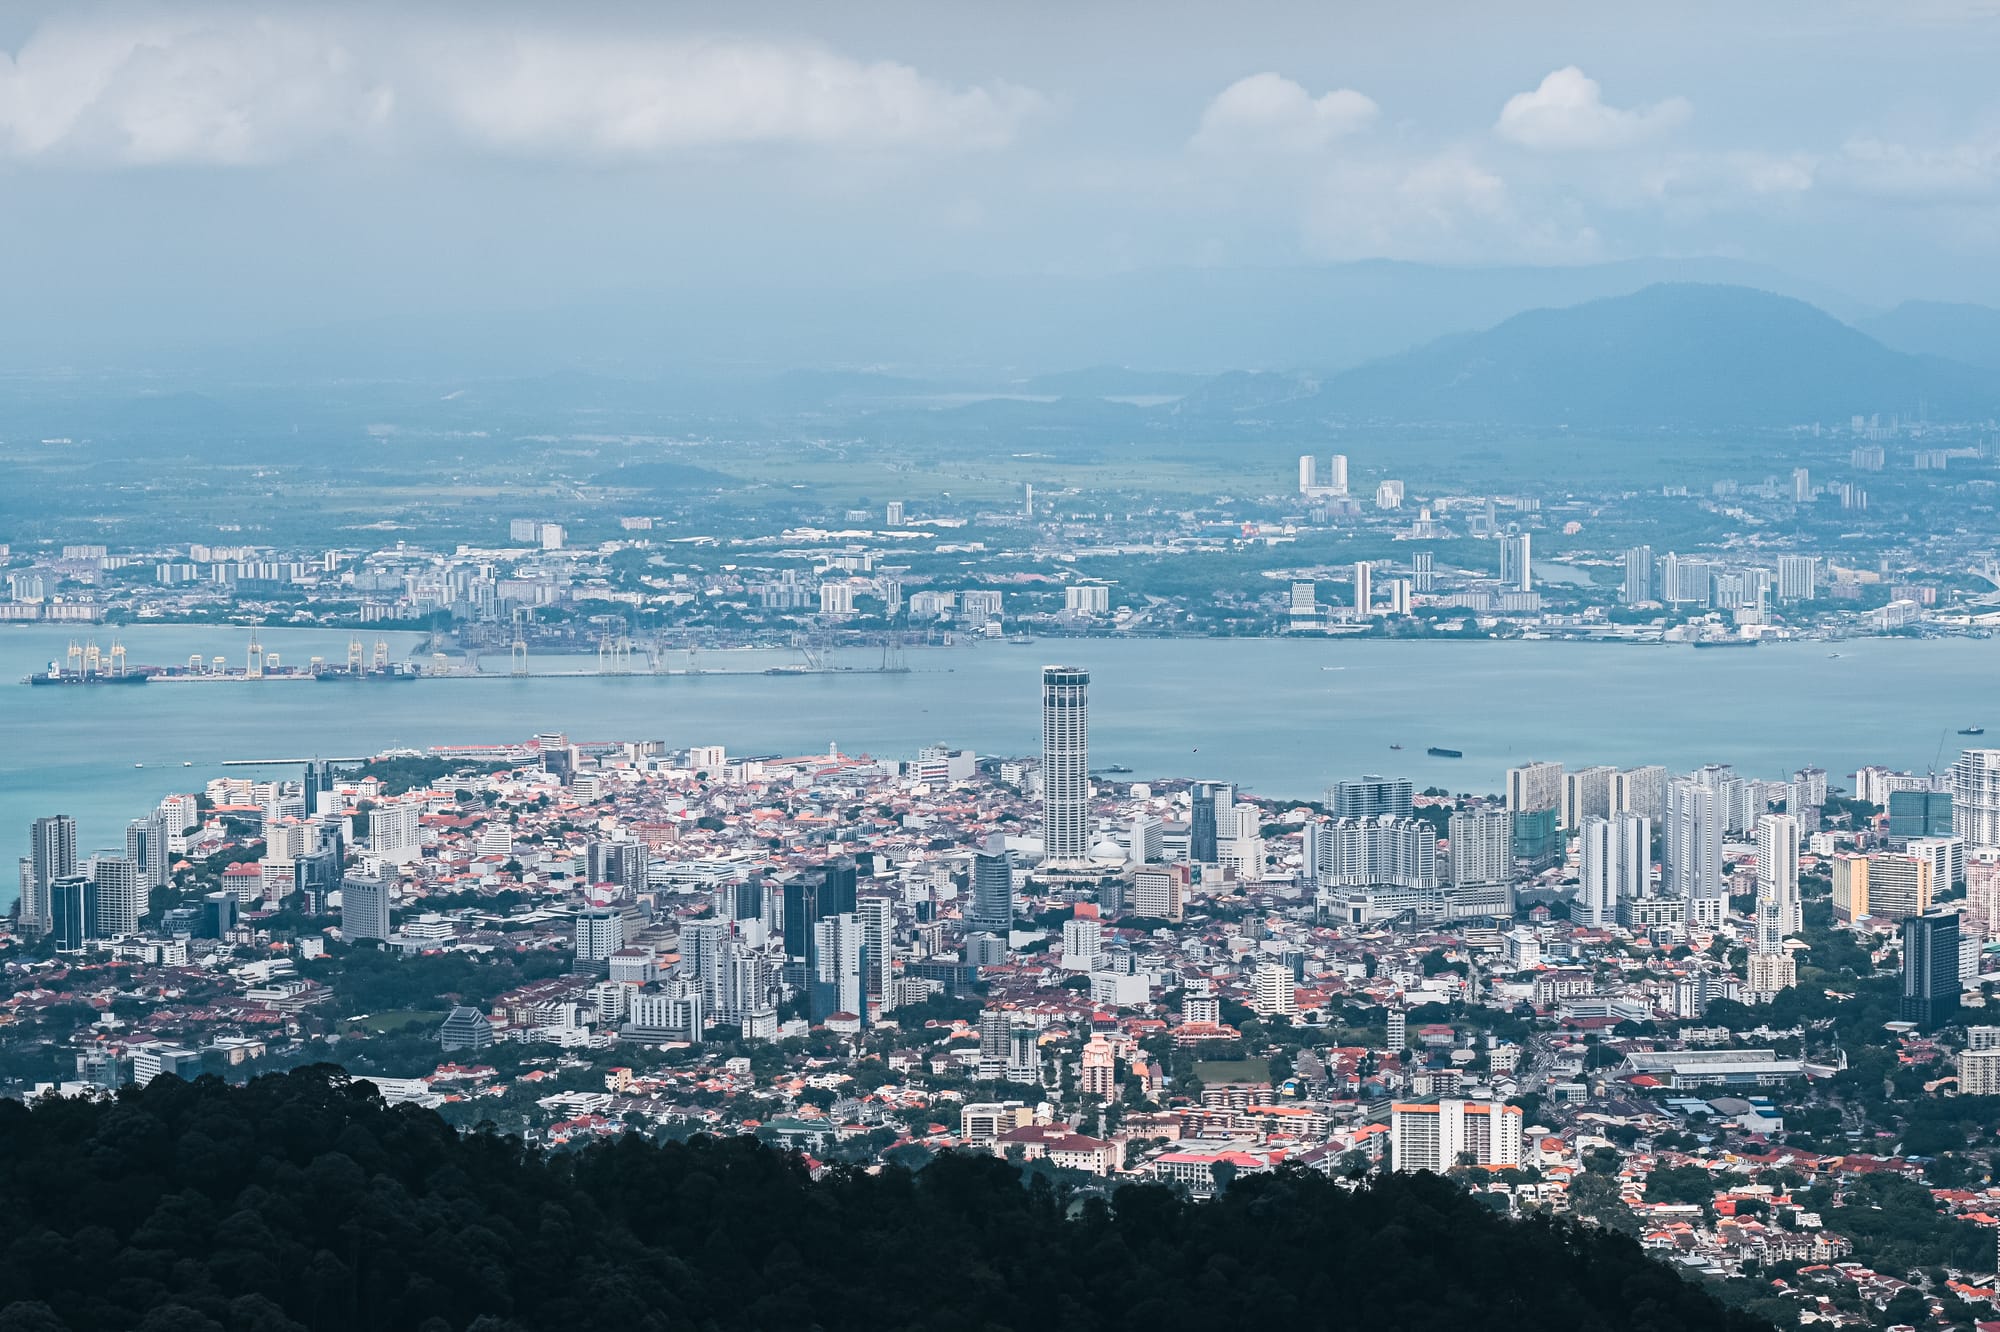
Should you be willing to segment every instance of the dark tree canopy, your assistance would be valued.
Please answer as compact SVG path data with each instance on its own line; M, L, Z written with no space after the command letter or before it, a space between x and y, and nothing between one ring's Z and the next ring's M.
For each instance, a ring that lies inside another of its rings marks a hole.
M1216 1202L1195 1205L1158 1185L1078 1198L997 1158L945 1153L921 1169L834 1170L815 1183L800 1160L740 1139L653 1144L636 1135L551 1155L491 1134L458 1135L427 1110L386 1107L370 1086L319 1066L238 1086L164 1078L112 1101L0 1102L0 1330L219 1329L223 1332L588 1329L1142 1329L1152 1332L1243 1326L1606 1332L1763 1328L1651 1260L1627 1237L1560 1221L1507 1222L1442 1178L1394 1177L1355 1192L1309 1171L1242 1177Z

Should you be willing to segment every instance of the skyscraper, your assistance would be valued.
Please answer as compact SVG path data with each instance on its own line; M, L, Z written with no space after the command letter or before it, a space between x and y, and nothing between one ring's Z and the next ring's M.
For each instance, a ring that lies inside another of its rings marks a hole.
M1412 555L1412 576L1413 590L1418 594L1426 595L1435 592L1435 574L1434 557L1431 552L1425 551Z
M1044 818L1044 862L1053 866L1080 866L1089 862L1088 684L1089 672L1072 666L1046 666L1043 670L1042 708L1043 726L1042 771Z
M1973 749L1962 752L1952 767L1950 776L1952 803L1953 831L1970 848L2000 846L2000 749Z
M391 932L391 884L388 878L349 872L342 880L341 928L343 938L350 942L367 939L386 940Z
M1928 1028L1947 1021L1959 1011L1959 917L1954 911L1909 916L1902 921L1902 991L1899 1017Z
M49 920L48 932L56 949L60 951L77 951L83 948L87 940L96 937L97 886L88 875L69 874L58 877L47 889L46 898Z
M1787 814L1765 814L1756 819L1758 897L1760 905L1768 901L1775 908L1775 924L1782 935L1796 935L1802 930L1801 901L1799 887L1799 821Z
M1525 532L1501 537L1499 582L1508 590L1526 592L1532 590L1531 535Z
M1571 918L1590 928L1605 928L1616 922L1621 904L1645 896L1650 859L1650 824L1643 816L1623 813L1610 817L1586 816L1579 825L1582 856L1578 909Z
M575 959L579 969L589 969L592 964L604 964L623 947L623 917L618 911L602 908L592 908L580 912L575 921Z
M1311 494L1317 487L1317 462L1315 454L1300 455L1298 462L1299 470L1298 486L1301 494Z
M1654 599L1654 562L1652 548L1648 545L1639 545L1628 549L1625 556L1625 571L1622 592L1624 601L1629 605L1643 603Z
M861 930L864 949L863 962L863 986L867 999L874 1000L882 1013L896 1008L894 969L894 902L889 896L876 894L858 898L856 913Z
M94 854L90 863L90 877L96 887L97 900L95 926L95 937L111 938L136 932L147 907L148 892L142 881L138 864L128 857L111 851Z
M1348 492L1348 457L1342 454L1335 454L1330 456L1326 487L1335 496L1345 496Z
M1512 819L1507 811L1496 808L1456 811L1450 816L1448 824L1450 847L1450 876L1453 887L1504 884L1513 879Z
M31 880L36 895L33 902L24 899L20 906L22 929L35 934L46 932L52 925L49 891L56 879L73 876L76 872L76 825L74 819L66 815L54 815L36 819L31 826Z
M973 863L971 909L967 919L968 928L977 932L995 934L1005 943L1011 930L1014 914L1013 864L1003 838L996 835L989 840L985 850L975 855Z
M1365 619L1371 615L1372 607L1372 568L1368 561L1356 561L1353 568L1353 584L1354 614L1356 618Z
M1220 841L1225 834L1224 825L1226 813L1234 808L1234 784L1211 782L1196 782L1191 788L1189 860L1193 864L1212 865L1220 862Z
M862 927L855 913L843 913L822 919L814 924L814 958L810 999L812 1021L819 1024L836 1013L849 1013L866 1021L867 1012L865 982L866 948Z
M1688 926L1720 926L1726 902L1722 871L1723 819L1717 790L1693 780L1680 779L1670 783L1667 791L1663 854L1663 885L1666 895L1682 899Z
M1560 823L1563 828L1573 830L1580 828L1584 820L1593 817L1607 817L1613 812L1612 787L1617 770L1609 766L1595 766L1563 774Z
M1667 771L1662 765L1651 765L1621 771L1612 780L1611 808L1615 812L1629 812L1644 815L1658 825L1664 820Z

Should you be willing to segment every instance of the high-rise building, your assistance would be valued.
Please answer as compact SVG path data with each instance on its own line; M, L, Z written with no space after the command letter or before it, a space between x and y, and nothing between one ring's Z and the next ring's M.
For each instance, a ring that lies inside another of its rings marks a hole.
M1954 911L1911 915L1902 921L1902 990L1899 1017L1929 1029L1954 1018L1960 1007L1959 944L1959 917Z
M1435 591L1435 575L1434 558L1431 551L1416 552L1412 557L1412 581L1415 594L1428 595Z
M967 918L968 928L972 931L996 935L1004 945L1012 928L1014 916L1014 886L1012 858L1000 836L996 835L989 839L986 849L973 857L970 913Z
M1308 454L1298 457L1298 487L1301 494L1310 495L1318 488L1317 469L1317 460L1315 455Z
M1372 565L1367 561L1356 561L1353 567L1353 612L1356 618L1363 619L1369 618L1372 613Z
M1954 834L1962 839L1968 848L2000 847L2000 749L1973 749L1962 752L1952 767L1950 775Z
M1098 1033L1089 1040L1082 1051L1079 1078L1079 1091L1084 1098L1100 1103L1109 1103L1117 1097L1116 1060L1114 1048L1104 1035Z
M1611 766L1593 766L1572 772L1563 772L1560 823L1564 829L1575 830L1581 827L1583 820L1594 817L1607 817L1613 812L1612 795L1613 780L1619 773Z
M1349 486L1348 475L1348 457L1343 454L1335 454L1330 457L1326 484L1327 488L1334 496L1347 496Z
M1716 788L1691 779L1678 779L1668 784L1663 842L1663 892L1682 901L1688 926L1719 927L1726 908L1722 850L1725 824Z
M575 923L575 956L578 964L608 964L609 959L624 946L622 913L606 908L591 908L578 913Z
M1334 818L1355 818L1380 816L1407 817L1413 813L1414 786L1409 778L1388 778L1370 774L1355 780L1339 781L1328 791L1326 804Z
M1295 982L1291 969L1280 961L1270 960L1258 963L1253 975L1249 1005L1262 1016L1290 1015L1297 1011Z
M1508 811L1517 813L1560 809L1563 788L1563 768L1561 763L1532 761L1507 771L1506 804Z
M1518 1168L1522 1159L1523 1110L1500 1103L1449 1099L1434 1103L1398 1103L1392 1106L1391 1133L1391 1168L1399 1172L1430 1171L1441 1174L1463 1165Z
M822 1023L835 1014L848 1013L865 1021L867 1016L865 980L867 966L865 936L858 917L850 912L821 919L814 926L814 959L810 997L812 1022Z
M1188 866L1179 864L1158 865L1148 864L1134 871L1130 906L1133 913L1141 917L1177 923L1183 920L1191 878Z
M1512 817L1506 810L1490 808L1454 811L1448 821L1451 880L1453 887L1488 886L1512 882L1514 872Z
M1799 601L1816 599L1819 565L1818 557L1799 555L1780 555L1777 565L1777 595L1780 601Z
M350 942L361 940L387 940L391 933L391 905L392 881L386 876L380 877L351 872L342 879L340 918L343 938Z
M128 857L111 851L101 851L91 858L89 874L96 887L97 899L94 937L110 938L135 933L148 905L148 890L142 882L138 864Z
M384 801L369 813L368 824L370 850L382 861L396 865L406 864L419 858L422 853L420 830L422 802L414 797Z
M1770 902L1775 907L1778 929L1785 935L1796 935L1802 931L1802 913L1799 883L1799 823L1790 814L1764 814L1756 822L1758 903Z
M1165 859L1164 830L1165 826L1162 820L1149 814L1142 813L1134 816L1130 824L1128 861L1136 865L1159 863Z
M1652 820L1657 827L1663 822L1668 774L1663 766L1651 765L1621 771L1613 777L1611 787L1611 808L1613 812L1626 812L1640 814Z
M166 886L170 880L171 857L168 852L165 818L156 810L147 817L130 821L127 826L125 855L138 865L142 883L149 888Z
M885 895L873 894L858 898L856 914L861 928L863 946L864 986L866 996L885 1014L896 1007L894 967L895 916L893 899Z
M57 951L79 951L91 939L97 937L96 924L98 916L97 886L89 875L71 873L58 877L47 889L48 933Z
M1196 782L1190 789L1190 827L1188 860L1194 864L1207 865L1220 864L1221 844L1234 809L1234 785L1230 783L1210 782Z
M55 880L77 874L75 820L68 815L54 815L35 819L31 827L31 876L35 897L33 902L24 899L20 905L21 925L26 932L37 934L48 931L52 926L48 893Z
M1888 831L1892 838L1904 839L1953 836L1954 827L1952 797L1948 791L1917 788L1887 791Z
M1620 814L1609 817L1593 815L1585 817L1580 826L1581 870L1577 912L1571 918L1590 928L1606 928L1617 922L1621 904L1646 896L1650 863L1650 823L1642 815Z
M1500 560L1499 581L1508 590L1526 592L1532 591L1531 536L1528 532L1504 536L1500 540Z
M1042 675L1042 793L1044 813L1044 862L1055 867L1089 864L1090 852L1088 721L1088 671L1070 666L1045 666Z
M1626 550L1622 594L1625 604L1632 605L1654 600L1654 562L1652 548L1648 545L1638 545Z

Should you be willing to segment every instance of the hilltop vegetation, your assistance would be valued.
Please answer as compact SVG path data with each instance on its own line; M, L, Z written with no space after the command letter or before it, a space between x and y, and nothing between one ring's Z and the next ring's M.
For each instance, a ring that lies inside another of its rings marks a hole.
M921 1172L834 1170L815 1183L802 1161L742 1139L653 1144L635 1136L549 1156L493 1134L458 1135L426 1110L386 1107L371 1087L322 1065L238 1087L165 1078L110 1102L0 1103L0 1332L141 1328L142 1332L577 1329L1205 1329L1246 1326L1666 1332L1678 1328L1756 1329L1617 1235L1558 1221L1506 1222L1441 1178L1397 1176L1358 1191L1303 1171L1241 1179L1215 1204L1194 1204L1157 1185L1074 1199L996 1157L944 1155Z

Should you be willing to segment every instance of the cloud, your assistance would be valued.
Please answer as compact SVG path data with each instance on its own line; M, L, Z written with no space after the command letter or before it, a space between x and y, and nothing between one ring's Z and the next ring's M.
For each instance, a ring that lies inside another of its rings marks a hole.
M325 12L218 9L176 13L147 9L48 20L12 56L0 51L0 158L112 165L257 165L282 161L329 144L478 151L554 159L643 160L690 150L768 146L845 150L970 150L1004 146L1046 103L1037 93L1005 83L955 88L895 61L866 61L803 42L521 28L498 15L446 25L420 18L354 20Z
M1829 163L1826 174L1832 183L1853 192L1918 203L1961 203L1984 202L2000 196L2000 133L1990 133L1962 142L1927 148L1866 136L1849 140Z
M1306 214L1304 232L1307 248L1320 257L1335 260L1381 257L1448 262L1511 260L1572 261L1596 256L1600 243L1595 231L1553 206L1519 209L1505 180L1494 171L1455 149L1410 161L1353 161L1336 164L1320 179Z
M1190 145L1198 150L1213 152L1303 152L1323 148L1334 140L1357 132L1375 121L1380 109L1372 99L1352 89L1337 89L1315 98L1299 83L1270 71L1243 78L1219 93L1206 108Z
M1505 103L1494 129L1500 137L1526 148L1553 151L1619 148L1658 135L1688 120L1693 108L1685 98L1673 97L1646 107L1627 110L1607 105L1602 99L1599 84L1573 65L1549 73L1534 91L1516 94Z

